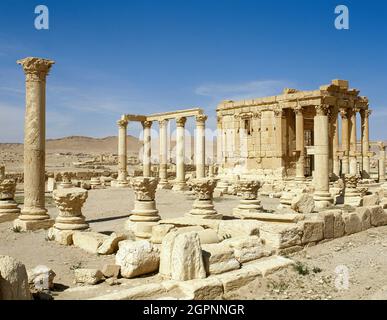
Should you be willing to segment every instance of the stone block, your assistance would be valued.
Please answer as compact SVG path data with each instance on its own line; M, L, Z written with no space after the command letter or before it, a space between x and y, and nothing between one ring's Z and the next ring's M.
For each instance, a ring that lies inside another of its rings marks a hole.
M54 224L54 220L52 219L38 220L25 220L15 219L13 225L16 228L20 228L21 231L34 231L42 229L47 229L51 228Z
M234 255L234 250L228 246L224 246L222 242L219 244L212 244L202 245L204 263L207 275L224 273L231 270L235 270L240 268L240 263L236 259Z
M80 283L85 284L94 285L102 281L103 279L103 275L101 271L97 269L85 269L81 268L79 269L75 269L74 274L76 283Z
M387 225L387 214L381 206L371 206L367 208L369 208L371 215L370 219L371 221L371 225L375 227L377 227Z
M303 231L302 241L301 239L302 244L306 244L307 243L320 241L323 239L324 235L324 221L320 220L307 220L300 222L301 227Z
M98 249L103 243L103 242L109 238L109 236L100 233L94 232L87 232L77 231L73 233L73 242L74 246L75 246L93 254L97 254L98 253Z
M202 244L210 244L219 243L220 241L220 240L216 231L211 229L206 229L204 230L198 232L198 233L201 245Z
M334 212L331 211L333 210L326 210L328 211L323 211L318 213L318 217L322 220L324 221L323 238L326 239L330 239L334 238L334 219L335 221Z
M73 244L73 235L74 231L68 230L61 230L57 229L54 227L53 227L49 229L47 233L47 238L50 240L54 240L59 243L59 244L68 246Z
M380 203L380 199L379 194L375 193L376 194L367 195L363 197L363 207L373 206L381 204Z
M334 214L334 238L338 238L344 236L345 232L345 224L342 215L342 211L340 210L332 210L332 211Z
M358 214L355 212L351 212L349 213L343 213L342 217L343 217L344 222L345 226L345 234L349 235L351 234L360 232L362 230L362 226L361 221Z
M261 277L261 270L251 268L249 269L241 268L243 269L236 270L221 274L216 276L223 284L223 289L224 293L231 293L247 285L251 282Z
M307 214L312 213L315 207L313 196L305 193L301 193L291 200L291 209L299 213Z
M126 278L132 278L137 276L146 274L154 272L158 270L159 266L160 254L156 246L146 240L133 241L131 240L126 240L119 242L119 249L116 255L115 261L117 265L121 266L121 275Z
M263 223L260 229L260 238L264 241L265 245L267 245L277 249L281 249L299 245L301 245L302 230L298 224L292 223L283 223L279 224L275 223Z
M135 240L135 236L134 234L124 233L117 233L113 232L108 238L104 240L102 244L98 247L97 253L103 255L107 255L114 254L118 249L118 245L120 241L126 240L130 237L130 240Z
M115 264L105 264L102 269L101 271L105 278L112 278L110 277L118 278L120 274L120 266Z
M175 228L175 226L171 224L159 224L161 225L156 225L152 227L152 235L150 241L153 243L157 244L161 244L165 236L171 231Z
M264 277L282 269L286 268L294 264L294 261L290 259L279 256L273 256L267 258L256 261L244 266L245 271L246 270L255 270L256 272L260 272L260 274Z
M180 290L186 295L190 297L194 300L215 300L222 299L223 293L223 284L219 279L214 277L203 279L199 279L182 282L179 285Z
M260 221L250 220L223 220L219 222L218 233L220 239L231 237L248 236L255 235L259 236L259 229L261 225Z
M222 245L227 246L234 250L235 257L241 264L250 261L255 260L271 255L271 250L269 250L263 245L261 240L256 236L251 236L247 237L239 237L235 238L227 239L222 242Z
M371 214L370 210L366 207L358 207L360 208L356 208L356 213L359 217L361 224L361 230L363 231L368 229L371 228Z

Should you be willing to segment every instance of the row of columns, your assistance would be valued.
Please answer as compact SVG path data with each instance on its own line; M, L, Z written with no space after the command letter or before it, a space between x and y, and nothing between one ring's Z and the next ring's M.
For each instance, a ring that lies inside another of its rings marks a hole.
M356 113L360 111L361 119L361 153L362 157L361 161L363 174L368 176L370 172L369 137L369 118L371 110L343 108L340 109L328 107L326 112L328 119L328 146L331 146L331 151L332 166L328 164L329 172L333 172L336 176L340 176L340 158L338 153L341 149L342 155L342 159L341 174L357 174L357 155L358 157L357 147ZM304 138L304 117L302 107L298 107L294 109L296 122L296 148L298 155L296 166L296 180L304 180L305 153ZM338 118L339 112L342 120L341 148L340 149L339 141ZM315 140L320 138L322 132L315 129ZM316 116L318 116L320 106L316 106Z
M173 186L173 190L182 191L187 189L185 178L185 131L186 117L180 117L176 119L176 178ZM118 186L127 186L127 130L128 120L124 116L117 122L118 128ZM162 119L158 121L159 123L159 150L160 154L159 169L159 176L160 180L158 188L171 188L167 178L168 156L168 119ZM205 178L205 123L207 116L202 114L196 115L196 143L195 152L196 178ZM143 151L143 177L151 177L151 131L152 121L142 121L144 146Z

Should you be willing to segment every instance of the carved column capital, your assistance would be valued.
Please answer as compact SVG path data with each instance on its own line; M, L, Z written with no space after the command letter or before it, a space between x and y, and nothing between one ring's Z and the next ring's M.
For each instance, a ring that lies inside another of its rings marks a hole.
M167 119L163 119L158 121L160 129L161 128L162 128L168 125L168 121Z
M146 177L137 177L132 180L131 185L134 191L136 200L141 201L151 201L155 199L155 195L158 182L158 178Z
M303 107L299 105L298 105L293 109L296 115L303 115Z
M320 104L322 105L317 105L315 106L316 114L317 115L322 115L327 116L330 110L330 106L325 104Z
M348 109L344 108L340 108L339 111L342 118L343 119L348 119Z
M180 118L176 118L176 123L177 127L185 127L186 119L187 121L186 117L178 117Z
M276 118L279 118L283 116L283 109L280 107L278 108L273 109L274 115Z
M196 116L196 124L199 125L204 125L206 120L209 118L207 116L203 114L200 114Z
M126 128L128 124L128 121L125 119L121 119L117 121L117 125L121 128Z
M17 64L21 65L23 68L24 72L26 76L26 81L35 81L44 82L49 72L51 67L55 62L51 60L34 57L28 57L24 59L22 59L17 61Z
M147 128L151 128L152 124L152 121L149 121L145 120L147 121L142 121L141 123L144 129Z

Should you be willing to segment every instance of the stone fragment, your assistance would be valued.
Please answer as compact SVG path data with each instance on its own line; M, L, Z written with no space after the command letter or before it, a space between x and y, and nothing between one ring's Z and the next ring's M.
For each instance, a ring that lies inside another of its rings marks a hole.
M98 249L104 242L106 240L110 237L108 236L100 233L94 232L89 232L75 231L73 235L73 242L74 246L78 247L90 253L96 254L98 253Z
M74 274L76 283L88 284L89 285L94 285L102 281L103 279L103 275L101 271L97 269L90 269L78 268L80 269L75 269Z
M118 246L119 242L128 239L128 234L120 233L116 234L118 233L113 232L98 248L97 251L98 254L105 255L113 254L118 251ZM134 240L134 234L133 237L131 240Z
M161 244L163 242L162 241L167 234L175 228L175 226L171 224L159 224L161 225L156 225L152 227L152 235L150 241L153 243L157 244Z
M333 239L334 237L334 225L335 219L334 212L331 211L333 210L329 210L325 211L322 211L318 213L318 217L324 222L323 237L325 239Z
M263 257L271 255L271 250L266 249L259 238L260 237L254 236L250 236L248 237L239 237L235 238L227 239L222 242L222 245L229 246L234 252L235 257L241 264L250 261L259 259Z
M49 229L47 233L47 238L51 241L55 240L56 241L61 244L64 245L68 246L73 244L73 235L74 231L68 230L61 230L57 229L54 227L53 227Z
M146 274L154 272L158 270L159 266L160 258L160 254L157 248L153 244L146 240L133 241L131 240L125 240L120 242L119 243L119 249L116 255L116 264L121 267L121 275L126 278L132 278L137 276Z
M0 223L16 219L20 212L18 205L14 199L16 188L16 181L12 179L5 179L0 181Z
M291 204L291 209L299 213L308 214L313 212L315 205L314 201L313 196L305 193L301 193L292 199Z
M29 283L32 284L37 291L41 291L52 290L54 287L54 279L56 275L54 271L50 268L44 265L39 265L33 269L28 271L28 275Z
M220 240L216 231L211 229L208 229L200 231L198 233L200 239L200 243L203 244L208 244L219 243L220 241Z
M183 282L179 283L179 287L183 293L189 297L194 300L215 300L222 299L223 293L223 286L222 282L218 279L214 277L210 278L204 279L197 279Z
M258 260L249 264L244 267L245 270L254 270L259 271L262 275L264 277L284 268L286 268L294 264L294 261L290 259L279 256L272 256L267 258Z
M29 288L28 278L26 269L24 264L9 256L0 255L0 300L31 300L32 298Z
M367 208L369 208L371 215L371 225L375 227L377 227L387 225L387 213L383 209L381 206L371 206Z
M262 276L260 270L251 268L247 269L246 270L243 266L242 269L232 271L215 276L222 282L223 286L224 293L231 293L247 285L254 280L258 279Z
M212 244L202 245L203 255L204 264L206 269L207 275L218 274L226 272L231 270L235 270L240 268L240 263L236 259L234 255L234 250L231 248L220 243L221 244Z
M105 264L101 270L101 271L105 278L110 278L115 277L113 278L118 278L120 274L120 266L115 264Z
M380 199L379 194L375 193L376 194L367 195L363 197L363 207L373 206L381 204L380 203Z
M223 220L219 222L218 230L218 234L221 239L231 237L246 236L255 235L259 236L259 229L261 225L260 221L252 220Z
M344 236L345 232L345 225L342 214L341 210L332 210L332 211L334 215L334 238L338 238Z

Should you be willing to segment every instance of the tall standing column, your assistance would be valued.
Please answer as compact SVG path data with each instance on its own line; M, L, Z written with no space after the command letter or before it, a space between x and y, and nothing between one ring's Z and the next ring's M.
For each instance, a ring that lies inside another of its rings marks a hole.
M151 131L152 121L144 121L142 122L143 130L143 176L146 177L151 177Z
M45 120L46 86L46 78L51 67L55 63L54 61L33 57L29 57L16 62L22 66L26 77L26 100L25 123L24 148L24 206L18 219L14 220L14 225L24 231L29 230L45 229L51 227L54 222L47 213L45 206L45 131L46 122Z
M333 200L329 192L329 136L328 115L329 105L318 105L316 108L316 115L314 118L314 132L316 133L314 139L314 155L315 167L314 178L315 190L314 197L316 208L323 208L328 207L332 204Z
M205 160L206 156L205 149L205 121L207 120L207 116L205 115L199 115L197 116L196 117L196 148L195 152L196 168L196 178L204 178L205 176Z
M122 115L121 119L117 121L118 129L118 176L117 180L116 187L128 187L127 174L128 176L127 167L127 130L128 120L126 120L125 115Z
M386 153L385 148L386 148L383 142L379 142L378 144L379 150L379 182L384 182L386 181L385 174L385 163Z
M369 141L369 117L371 114L371 110L367 109L369 110L362 110L361 115L361 126L362 150L363 164L362 173L362 177L365 178L369 178L370 176L370 165L369 148L370 150Z
M185 156L185 129L186 117L181 117L176 119L176 127L177 125L176 132L176 180L173 187L173 190L178 191L184 191L188 189L185 179L185 162L184 164Z
M168 182L168 176L167 172L168 164L168 144L167 140L168 134L167 130L168 128L168 120L164 119L159 121L159 143L160 155L159 176L160 180L157 187L159 189L169 189L172 187L171 186Z
M348 174L349 172L349 147L350 149L349 142L349 129L348 114L347 109L342 108L340 111L342 122L341 148L343 153L342 162L342 174Z
M333 126L332 130L333 136L333 163L333 172L336 177L339 177L340 173L340 165L338 153L339 149L339 139L338 120L338 113L337 108L335 113L334 111L333 118L334 116L333 122Z
M275 164L276 168L281 169L283 166L283 139L282 134L283 124L282 126L283 121L282 116L283 118L283 112L282 108L279 108L274 110L275 123L275 141L276 155L278 162Z
M350 119L351 119L350 132L350 161L349 159L350 167L350 174L355 175L358 173L357 170L357 144L356 123L356 114L358 110L358 109L355 108L351 110L351 114Z
M224 149L222 148L223 146L223 137L222 122L222 118L219 116L217 116L217 130L216 149L217 149L216 154L216 162L219 166L220 165L223 163L223 155Z
M296 117L296 149L298 154L298 158L296 164L296 180L301 180L301 181L305 179L304 170L305 157L304 150L304 120L302 107L297 107L299 108L294 109Z

